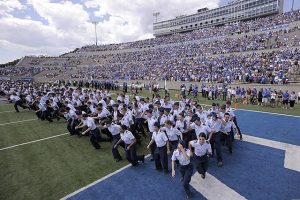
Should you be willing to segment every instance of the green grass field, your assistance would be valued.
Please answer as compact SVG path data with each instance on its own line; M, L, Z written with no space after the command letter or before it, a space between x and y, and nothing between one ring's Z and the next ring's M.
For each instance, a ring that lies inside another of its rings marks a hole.
M30 119L37 119L33 111L9 112L2 111L13 111L13 106L9 104L0 105L0 174L1 178L0 185L0 199L6 200L15 199L58 199L112 172L128 164L125 160L121 162L117 163L113 160L111 152L111 143L101 143L102 149L98 151L93 149L87 137L80 138L67 134L57 137L41 141L3 150L3 148L19 144L33 141L61 134L67 133L66 126L63 121L51 123L44 121L35 120L9 124L3 124ZM239 105L239 108L294 115L300 115L300 107L297 103L294 110L285 110L281 108L277 108L263 107L251 105ZM144 148L149 140L145 138L138 150L139 154L143 153L148 155L149 151ZM200 103L209 105L213 102L199 98ZM138 95L144 96L148 95L148 91L144 91ZM172 99L177 91L170 91ZM120 148L121 155L125 158L123 150Z

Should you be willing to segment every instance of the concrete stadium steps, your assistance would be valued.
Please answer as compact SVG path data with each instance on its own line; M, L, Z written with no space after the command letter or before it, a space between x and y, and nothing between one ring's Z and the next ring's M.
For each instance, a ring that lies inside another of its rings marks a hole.
M42 72L38 74L33 77L35 81L42 81L40 82L47 81L65 80L67 80L71 79L70 75L76 73L77 73L78 69L70 69L66 70L61 70L63 71L57 70L48 70L42 71ZM51 74L56 74L56 76L51 76ZM45 76L48 74L49 74L49 76Z

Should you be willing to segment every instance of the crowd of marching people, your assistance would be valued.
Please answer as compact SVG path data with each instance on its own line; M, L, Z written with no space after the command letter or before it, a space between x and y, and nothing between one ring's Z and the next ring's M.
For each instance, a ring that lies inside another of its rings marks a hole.
M151 153L151 159L155 164L155 169L166 174L170 173L169 160L172 159L171 173L175 177L175 167L179 166L186 195L191 198L189 184L194 166L204 180L207 169L209 157L216 157L218 166L222 168L224 150L221 144L226 144L228 148L228 153L232 155L233 149L232 145L235 133L242 140L242 135L237 123L236 117L229 101L222 105L213 104L209 110L204 110L197 100L187 99L185 95L181 96L180 100L175 102L167 95L163 98L157 94L153 98L137 96L134 92L131 97L126 93L119 93L113 98L111 93L103 88L93 89L74 88L61 84L48 84L1 81L0 86L0 94L7 96L18 113L20 108L34 110L38 118L53 123L53 120L65 120L70 135L89 136L91 144L94 149L101 149L100 142L112 142L111 149L114 160L118 162L122 159L119 149L119 145L124 148L127 160L134 166L145 161L145 155L137 155L137 145L141 144L142 140L146 140ZM192 165L191 158L194 160Z

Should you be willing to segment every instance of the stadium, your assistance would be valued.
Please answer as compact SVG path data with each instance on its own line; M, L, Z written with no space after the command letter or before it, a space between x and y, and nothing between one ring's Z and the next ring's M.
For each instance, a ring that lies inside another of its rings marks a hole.
M0 24L3 28L0 34L0 108L0 199L47 199L102 200L126 199L131 200L194 199L232 200L247 199L272 199L277 200L300 199L300 64L300 3L293 0L248 0L174 1L154 1L150 3L134 1L129 5L122 1L115 3L111 1L9 0L0 2Z

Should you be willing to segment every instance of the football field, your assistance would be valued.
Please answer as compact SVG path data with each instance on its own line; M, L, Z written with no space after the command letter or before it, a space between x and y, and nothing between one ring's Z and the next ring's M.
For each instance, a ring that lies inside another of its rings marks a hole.
M129 167L127 161L115 163L111 154L111 143L102 143L101 151L95 151L90 144L87 137L70 136L67 132L66 125L63 120L51 123L37 120L33 111L23 110L19 113L14 112L12 104L2 104L0 108L0 174L1 178L0 187L0 199L58 199L62 198L79 199L185 199L184 193L179 178L179 171L176 177L165 176L154 170L154 163L148 160L136 168ZM295 116L272 114L250 111L241 109L236 112L241 130L244 135L244 141L235 140L232 157L227 152L223 146L224 165L221 169L217 167L215 159L210 159L207 179L202 180L195 172L191 183L195 199L300 199L300 146L300 117ZM149 154L148 150L144 149L149 139L145 138L138 150L139 154ZM282 110L284 114L298 115L299 109L299 104L294 111ZM272 108L254 108L258 110L267 111ZM249 109L250 105L242 105L241 108ZM211 104L211 102L202 100L203 104ZM123 151L119 149L124 159L125 157ZM274 112L282 111L278 109Z

